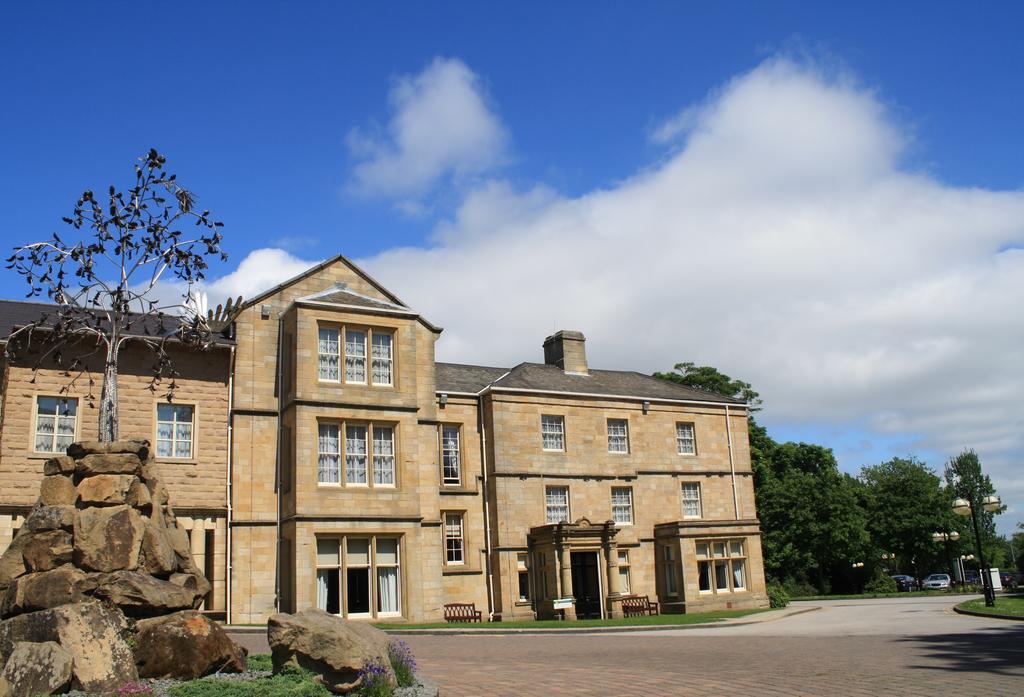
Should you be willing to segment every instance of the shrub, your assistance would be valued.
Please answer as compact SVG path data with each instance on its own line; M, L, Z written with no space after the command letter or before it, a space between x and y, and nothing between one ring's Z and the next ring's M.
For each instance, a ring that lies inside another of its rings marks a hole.
M363 681L358 693L363 697L392 697L393 689L384 659L378 657L366 663L358 675Z
M397 683L399 687L408 687L416 684L415 674L417 666L411 649L406 642L398 640L390 643L388 652L391 665L396 677Z
M790 598L786 590L782 585L775 582L771 582L767 584L767 594L772 608L779 608L786 607L789 603Z
M314 673L304 670L287 668L277 675L249 681L230 680L212 677L186 682L170 688L167 692L173 697L332 697L331 693L322 685L314 681Z
M247 657L246 663L248 671L272 671L273 667L272 662L272 656L269 654L255 654Z
M793 579L787 579L782 586L784 590L789 597L800 597L813 596L821 594L827 594L827 589L825 593L821 593L820 589L805 581Z
M864 585L864 593L878 594L897 593L898 587L894 579L889 576L880 569L875 572L873 577Z

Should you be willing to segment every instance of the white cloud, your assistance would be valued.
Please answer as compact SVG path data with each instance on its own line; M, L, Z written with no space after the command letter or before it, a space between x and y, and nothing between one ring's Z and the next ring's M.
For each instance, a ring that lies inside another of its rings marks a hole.
M522 192L499 180L478 185L451 220L437 226L434 247L393 249L361 262L372 274L446 330L438 346L438 359L508 366L541 359L541 340L555 328L581 329L587 336L591 366L649 371L687 360L714 366L753 383L766 400L763 418L770 424L814 425L841 432L874 431L881 442L901 442L946 455L974 446L1012 510L1000 523L1002 530L1024 514L1024 479L1017 464L1024 458L1024 323L1019 320L1024 278L1024 193L958 188L905 168L899 159L910 137L871 91L791 61L771 60L717 90L706 102L685 109L684 127L664 137L681 139L666 160L612 188L569 199L543 188Z
M491 170L504 161L507 136L499 118L490 107L480 79L460 60L437 58L418 75L399 77L392 87L389 98L392 115L384 134L368 134L360 129L353 129L346 138L351 154L358 161L353 170L351 188L357 193L399 199L402 210L419 211L415 200L428 191L441 179L449 177L459 180Z

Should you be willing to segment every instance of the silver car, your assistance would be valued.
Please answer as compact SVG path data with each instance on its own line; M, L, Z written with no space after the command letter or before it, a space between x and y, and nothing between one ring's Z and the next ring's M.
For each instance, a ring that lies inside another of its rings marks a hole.
M945 590L950 588L951 582L950 576L947 574L932 574L925 578L922 584L922 588L928 590Z

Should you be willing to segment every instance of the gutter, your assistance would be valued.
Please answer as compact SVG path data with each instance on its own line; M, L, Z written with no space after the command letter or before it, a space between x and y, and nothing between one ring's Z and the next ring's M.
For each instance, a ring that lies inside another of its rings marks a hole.
M274 604L277 612L281 611L281 561L282 542L281 531L283 496L281 483L282 479L282 412L284 398L283 389L283 319L286 312L281 312L278 319L277 362L277 380L278 404L276 444L275 484L277 494L275 560L275 573Z
M627 400L644 401L656 403L697 405L740 408L746 408L745 404L739 403L676 399L666 398L579 392L549 390L530 388L496 387L495 383L507 376L511 370L476 392L470 392L443 390L436 390L436 394L445 394L457 396L478 397L486 394L498 392L533 394L546 394L563 396L586 397L625 401Z

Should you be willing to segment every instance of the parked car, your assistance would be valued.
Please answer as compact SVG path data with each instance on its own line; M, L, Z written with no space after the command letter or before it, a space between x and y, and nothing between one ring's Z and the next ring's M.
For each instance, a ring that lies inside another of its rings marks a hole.
M980 585L981 583L981 578L979 572L975 571L966 571L964 581L969 584Z
M1006 589L1015 590L1019 584L1018 574L1011 572L1000 572L1000 578L1002 586Z
M951 577L947 574L932 574L925 578L922 584L923 589L930 590L948 590L951 585Z
M900 592L909 592L918 590L918 585L917 581L914 577L907 575L892 575L891 577L895 582L897 586L897 590Z

